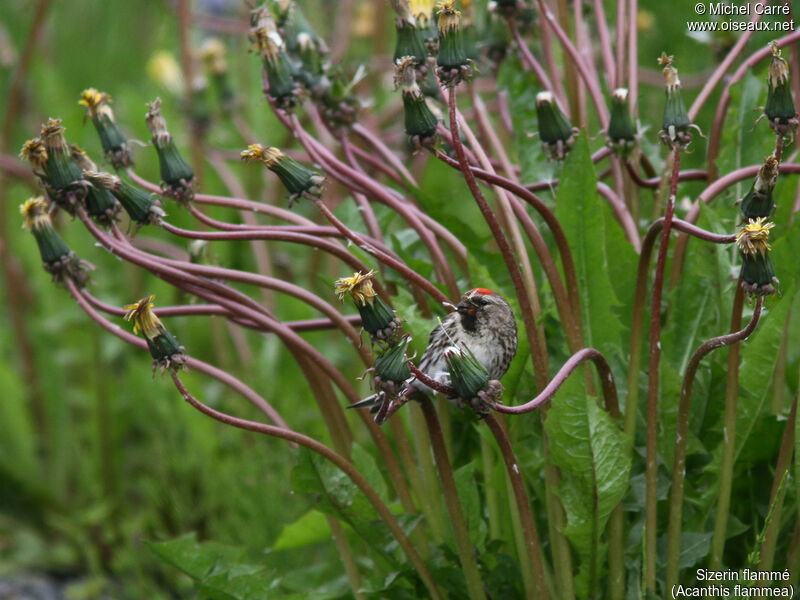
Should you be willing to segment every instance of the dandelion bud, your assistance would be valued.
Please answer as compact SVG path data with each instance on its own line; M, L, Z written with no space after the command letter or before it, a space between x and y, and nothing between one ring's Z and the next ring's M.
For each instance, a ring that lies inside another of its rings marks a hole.
M314 171L297 162L277 148L264 146L259 144L252 144L245 150L241 152L241 158L246 162L261 161L272 171L276 174L290 193L290 204L298 197L307 193L316 196L320 196L325 178Z
M462 32L460 26L461 13L454 6L454 0L443 0L437 4L439 45L437 60L438 67L437 72L442 83L448 86L454 86L464 79L472 77L472 63L465 52Z
M769 218L774 211L775 207L773 196L773 191L777 181L778 171L778 161L773 155L766 159L764 164L759 171L751 188L741 202L741 209L744 221L760 218Z
M624 155L628 154L636 145L636 131L628 107L628 90L624 88L619 88L612 93L611 104L610 119L607 131L607 145L613 149L618 153Z
M400 88L404 105L405 131L417 145L426 145L431 143L435 137L438 121L428 106L424 95L417 84L414 58L410 56L405 56L396 61L394 78L395 86Z
M93 171L85 171L83 175L93 186L108 190L117 199L133 221L139 225L158 224L165 214L154 197L117 176L108 173Z
M43 197L31 198L20 206L20 212L23 217L23 227L33 234L38 246L44 269L52 275L54 281L62 281L66 276L82 287L88 279L88 272L92 267L87 262L80 260L77 256L66 244L61 237L55 230L47 210L47 205Z
M160 168L162 192L166 195L180 201L189 201L194 197L193 184L194 173L191 167L184 159L175 145L172 136L168 131L166 121L160 112L161 106L161 98L157 98L152 102L147 104L149 110L146 114L146 124L152 135L152 141L158 155Z
M109 160L116 169L132 166L133 161L127 144L127 140L115 122L113 112L110 106L111 98L106 92L100 92L94 88L84 89L81 95L81 100L77 103L87 107L87 113L91 118L100 139L103 150Z
M769 231L775 224L771 222L765 223L765 218L749 219L749 223L737 233L736 241L742 260L742 268L741 272L742 286L750 295L770 295L775 293L779 284L769 257L770 246L768 242Z
M539 133L545 153L550 160L563 160L571 148L574 142L574 130L567 118L557 105L551 91L538 92L536 99L536 104Z
M119 210L120 206L110 191L102 187L88 186L86 192L85 203L88 214L101 223L108 224L114 220ZM72 158L81 170L93 172L98 170L96 165L82 149L74 144L70 144Z
M137 302L123 307L126 312L124 317L126 321L134 321L134 333L141 333L146 341L153 359L153 371L160 367L163 371L167 369L178 371L183 367L187 359L184 347L179 344L177 339L168 331L158 317L152 312L154 295L143 298Z
M469 348L462 345L461 348L453 346L445 350L445 360L450 377L450 383L459 398L466 403L481 416L488 415L490 404L498 401L503 389L499 382L495 380L490 380L487 370L476 358Z
M665 91L666 95L666 102L664 115L662 123L662 138L670 145L676 144L683 147L689 144L692 139L689 130L691 123L681 95L681 86L677 70L673 65L673 57L662 52L662 56L658 60L659 64L663 66L663 73L666 85Z
M771 128L779 135L786 135L796 128L798 122L797 113L791 91L789 70L787 62L781 56L781 51L778 47L777 43L773 41L770 45L771 49L771 60L768 73L768 85L767 102L764 108L764 113L768 120Z
M373 270L365 274L355 273L350 277L340 279L335 282L335 292L338 296L340 301L344 300L344 295L350 294L362 318L362 326L368 333L374 341L382 341L391 340L399 330L400 322L395 315L393 310L380 298L374 290L372 283L375 274Z

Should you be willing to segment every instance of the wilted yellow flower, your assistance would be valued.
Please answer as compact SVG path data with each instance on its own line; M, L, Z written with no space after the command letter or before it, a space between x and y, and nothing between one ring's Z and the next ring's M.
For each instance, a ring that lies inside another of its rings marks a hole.
M28 200L20 206L20 213L23 217L23 227L30 230L37 230L46 227L52 226L51 220L47 210L47 205L43 197L39 196Z
M438 19L438 28L441 33L446 33L458 29L459 25L461 12L454 7L454 0L442 0L436 4Z
M770 42L771 57L771 61L769 66L768 75L769 84L773 89L787 81L789 77L788 63L781 56L781 51L776 41Z
M754 255L759 254L764 255L770 250L770 246L768 242L769 230L774 227L774 222L765 222L767 217L760 217L754 220L750 219L747 225L738 232L736 238L736 242L741 252L745 254Z
M142 332L146 338L152 340L161 335L163 329L163 325L156 315L152 311L154 306L153 301L155 297L154 294L141 299L136 303L124 306L123 309L127 311L124 317L125 321L133 321L134 325L134 333Z
M33 166L38 168L43 166L48 161L48 155L46 147L39 138L33 138L33 139L26 141L21 150L20 154L20 158L28 161Z
M269 167L273 166L285 156L283 152L279 149L274 147L266 147L260 144L250 144L248 148L240 153L241 158L247 162L252 162L258 160L262 161Z
M357 306L364 306L367 301L378 295L374 290L372 282L375 274L375 270L370 270L367 274L362 274L358 272L354 273L352 277L347 277L339 279L334 283L335 287L335 292L338 296L340 301L344 301L344 296L349 293L352 297Z
M668 55L664 52L662 52L662 56L657 59L659 64L663 67L662 73L665 79L667 89L670 90L680 86L680 82L677 69L675 69L673 65L674 55Z

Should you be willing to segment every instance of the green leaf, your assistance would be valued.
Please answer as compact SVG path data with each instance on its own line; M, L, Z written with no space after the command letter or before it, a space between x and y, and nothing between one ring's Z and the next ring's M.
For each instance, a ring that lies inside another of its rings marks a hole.
M576 580L576 589L580 597L586 597L596 593L604 551L601 545L601 536L611 512L627 492L631 461L629 451L631 442L607 412L598 406L594 398L586 393L584 379L574 375L559 389L547 414L545 428L550 440L550 454L553 464L561 470L562 480L557 492L567 514L567 524L564 532L575 548L580 559L580 567Z
M581 292L581 304L584 332L584 346L597 348L610 360L612 355L621 353L622 326L614 310L619 304L610 280L607 250L604 212L609 210L606 201L596 193L596 177L586 136L583 132L578 138L565 163L558 189L556 203L556 215L562 225L572 251L577 272L578 286Z
M313 509L307 512L298 519L292 523L285 525L279 536L273 546L273 550L282 550L308 546L314 544L326 541L331 539L331 534L327 519L322 513Z
M242 549L224 545L213 542L197 543L195 532L190 534L171 540L160 542L147 542L148 547L165 562L177 568L194 579L202 579L212 574L215 570L238 563L246 552Z

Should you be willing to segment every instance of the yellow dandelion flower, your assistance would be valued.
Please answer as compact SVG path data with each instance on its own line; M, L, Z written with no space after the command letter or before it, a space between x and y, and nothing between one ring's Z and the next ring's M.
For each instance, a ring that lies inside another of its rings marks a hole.
M80 96L81 98L78 102L79 105L86 106L91 110L93 110L102 103L106 102L110 102L110 97L108 94L99 91L95 88L89 88L82 91Z
M344 301L344 296L349 293L352 297L355 303L362 306L377 295L373 287L373 279L376 271L370 270L367 274L362 274L358 272L354 273L352 277L347 277L339 279L334 283L335 288L335 292L338 296L340 301Z

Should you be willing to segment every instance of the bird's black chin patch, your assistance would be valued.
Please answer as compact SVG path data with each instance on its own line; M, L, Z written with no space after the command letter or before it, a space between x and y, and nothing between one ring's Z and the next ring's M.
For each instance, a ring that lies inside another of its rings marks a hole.
M463 311L459 310L461 317L461 322L462 326L466 331L473 332L475 331L477 325L476 320L475 311Z

